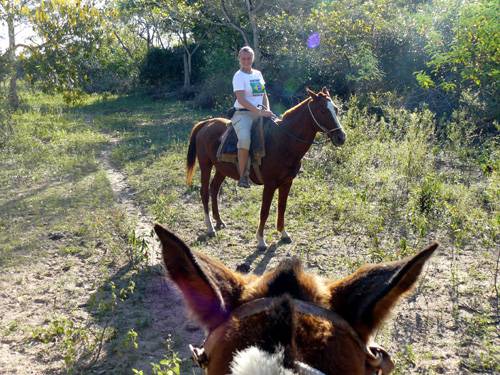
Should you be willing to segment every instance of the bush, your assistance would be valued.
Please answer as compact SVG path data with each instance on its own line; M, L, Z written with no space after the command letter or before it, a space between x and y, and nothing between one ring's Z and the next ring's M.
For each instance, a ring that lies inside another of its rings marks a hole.
M214 75L205 80L201 86L198 93L195 98L194 103L198 107L206 109L215 109L223 112L233 105L234 97L232 87L232 74L217 74L219 75Z
M151 48L145 56L139 69L139 78L140 82L148 85L157 86L163 85L168 82L170 86L178 87L181 83L183 78L183 56L180 48L171 49Z

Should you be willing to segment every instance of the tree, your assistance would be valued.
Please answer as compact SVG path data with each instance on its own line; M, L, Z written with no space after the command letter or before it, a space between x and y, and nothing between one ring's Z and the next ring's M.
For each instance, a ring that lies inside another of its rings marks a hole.
M188 91L191 87L192 65L192 58L201 45L201 41L195 41L193 32L198 22L202 21L200 10L201 6L199 2L188 1L184 0L162 0L157 4L164 12L164 19L163 23L165 30L175 34L179 40L184 50L183 60L184 70L184 83L183 88Z
M154 47L159 47L164 48L168 47L168 38L164 34L162 28L163 17L160 8L156 6L155 0L117 0L116 4L112 5L116 10L123 24L132 32L144 41L148 50Z
M206 2L204 11L208 16L212 23L236 30L241 36L245 44L253 48L255 55L254 65L260 69L261 61L260 30L258 21L259 15L261 15L269 8L276 5L275 2L271 4L262 0L253 1L251 0L219 0L221 1Z
M431 76L423 72L417 76L423 86L433 86L436 82L446 91L463 90L467 89L478 91L498 115L498 104L500 73L500 25L498 21L499 7L498 2L494 0L483 0L465 5L460 10L457 21L452 27L453 33L450 43L440 45L427 65L431 70Z
M262 29L266 19L278 16L282 13L291 14L305 9L309 9L319 1L303 0L296 0L292 2L285 0L273 0L269 1L259 0L215 0L204 2L203 12L205 13L206 17L212 24L229 28L237 31L243 40L244 44L252 47L255 53L254 65L260 69L262 62Z
M25 45L20 44L16 44L15 36L16 34L16 25L24 21L29 11L28 6L31 2L28 0L23 0L19 1L11 0L0 0L0 21L6 22L8 31L9 46L6 53L8 57L9 85L8 102L11 109L16 109L19 105L19 97L17 91L17 86L16 49Z
M38 81L46 91L55 90L68 93L79 91L88 79L87 72L91 63L95 61L98 48L105 40L103 13L96 7L92 1L68 0L50 0L39 3L33 10L30 17L32 27L37 37L37 42L33 41L34 46L30 47L26 56L26 62L27 77L29 81Z

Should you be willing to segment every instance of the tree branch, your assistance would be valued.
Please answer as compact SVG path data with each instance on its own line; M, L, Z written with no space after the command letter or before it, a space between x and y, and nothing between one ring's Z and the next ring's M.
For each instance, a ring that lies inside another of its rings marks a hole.
M132 54L130 50L124 43L116 31L113 31L113 33L122 47L130 58L133 60L134 59Z
M246 34L242 28L237 25L236 24L230 17L225 6L225 4L224 0L221 0L221 8L224 15L227 18L226 25L233 27L236 30L241 34L246 44L249 45L248 36L247 38Z

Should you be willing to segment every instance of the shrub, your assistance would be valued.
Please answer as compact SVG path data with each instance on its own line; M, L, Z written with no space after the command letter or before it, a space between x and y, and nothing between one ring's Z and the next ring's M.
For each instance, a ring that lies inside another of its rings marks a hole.
M141 83L155 86L159 86L167 83L168 82L170 86L178 86L181 84L183 75L183 61L182 52L179 48L171 49L151 48L144 58L139 69L139 79Z

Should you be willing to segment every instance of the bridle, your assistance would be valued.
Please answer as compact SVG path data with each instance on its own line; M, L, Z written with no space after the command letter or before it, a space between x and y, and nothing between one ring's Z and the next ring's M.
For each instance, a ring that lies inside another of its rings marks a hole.
M313 113L310 107L310 105L311 101L308 101L307 106L310 114L312 118L315 123L327 136L331 133L342 130L342 129L341 125L334 129L327 129L318 122ZM338 121L335 114L333 113L332 114L334 117L334 121L335 119L338 124Z
M334 129L328 129L321 125L314 115L310 107L311 101L307 101L307 106L310 114L316 126L322 130L325 135L329 136L329 134L334 132L343 130L341 126ZM311 144L310 142L299 137L288 131L282 127L278 127L278 129L297 141L303 143L307 144ZM327 139L323 142L319 142L313 141L312 144L322 144L328 141ZM259 105L257 106L263 109L267 109L264 105ZM276 123L275 120L279 117L275 117L270 119ZM334 113L333 115L338 124L338 120Z
M290 299L294 308L295 312L324 319L329 321L334 324L335 328L345 331L354 341L364 353L366 357L365 370L365 375L387 375L393 370L394 366L389 354L381 347L374 343L368 345L361 339L359 335L345 319L335 312L312 303L296 299ZM275 298L270 298L266 297L247 302L233 310L227 320L233 318L240 320L271 310L274 306ZM223 327L223 322L208 334L201 348L189 345L192 355L193 361L201 368L206 369L210 360L210 354Z

